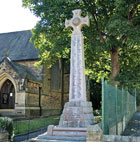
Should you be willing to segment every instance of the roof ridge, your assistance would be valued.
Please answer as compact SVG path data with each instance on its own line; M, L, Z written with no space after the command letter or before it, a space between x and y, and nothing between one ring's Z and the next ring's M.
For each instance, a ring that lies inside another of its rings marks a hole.
M4 52L6 50L8 50L8 55L12 61L15 60L23 60L34 59L38 59L39 51L39 49L35 48L34 43L29 41L32 36L32 34L30 30L25 30L27 31L23 30L25 31L20 31L16 32L6 33L0 34L0 62L5 55Z
M8 32L0 33L0 35L5 34L11 34L15 33L24 32L31 31L31 29L27 30L15 31Z

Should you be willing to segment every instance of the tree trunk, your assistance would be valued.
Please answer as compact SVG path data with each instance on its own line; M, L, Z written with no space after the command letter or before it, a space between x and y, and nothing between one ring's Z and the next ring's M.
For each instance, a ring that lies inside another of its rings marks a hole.
M115 84L116 86L117 82L115 82L115 79L118 74L120 70L120 66L118 56L119 51L120 47L117 47L115 48L110 51L111 59L112 70L111 75L111 82L112 82L114 86Z

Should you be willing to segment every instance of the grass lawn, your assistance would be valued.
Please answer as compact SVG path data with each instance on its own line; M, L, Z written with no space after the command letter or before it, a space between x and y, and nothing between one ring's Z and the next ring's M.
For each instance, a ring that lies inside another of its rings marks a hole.
M14 133L15 135L19 134L23 134L28 132L31 131L38 129L41 129L39 128L47 126L51 124L57 125L59 121L59 117L57 116L50 116L52 117L42 118L38 118L30 120L14 121Z

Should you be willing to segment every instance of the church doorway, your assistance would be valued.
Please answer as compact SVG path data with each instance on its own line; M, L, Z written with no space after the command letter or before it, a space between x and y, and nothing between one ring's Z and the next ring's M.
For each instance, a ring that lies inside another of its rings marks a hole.
M0 91L0 109L14 109L15 107L15 89L13 84L8 78L3 84Z

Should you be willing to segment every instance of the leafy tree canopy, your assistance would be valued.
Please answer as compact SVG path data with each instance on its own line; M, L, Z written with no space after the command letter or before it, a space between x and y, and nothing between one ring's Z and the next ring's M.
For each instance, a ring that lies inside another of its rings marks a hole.
M23 7L27 7L38 17L40 17L40 20L32 31L33 35L32 41L35 43L35 47L39 48L40 53L41 63L47 62L48 66L55 62L57 58L63 57L64 58L69 58L70 47L70 43L71 31L66 29L64 24L66 19L70 19L72 16L72 10L77 9L82 9L83 13L81 14L84 16L89 15L90 19L90 27L85 27L81 30L83 30L85 45L86 73L91 77L99 81L103 74L106 78L109 78L111 72L117 70L114 76L118 75L117 78L124 81L128 80L135 79L140 75L139 70L138 72L139 67L140 43L140 0L23 0ZM116 55L119 55L119 58L120 66L117 61L118 60ZM116 73L120 72L119 75ZM119 66L121 67L119 71Z

